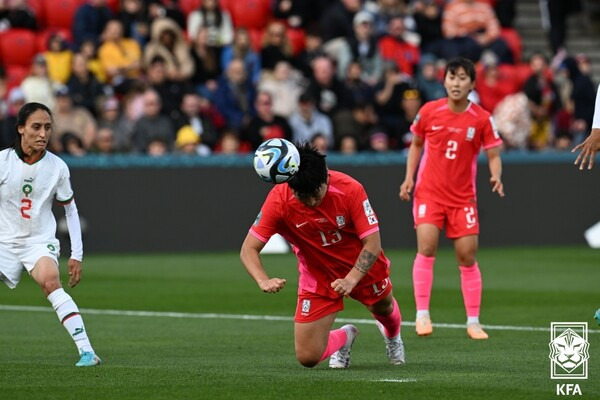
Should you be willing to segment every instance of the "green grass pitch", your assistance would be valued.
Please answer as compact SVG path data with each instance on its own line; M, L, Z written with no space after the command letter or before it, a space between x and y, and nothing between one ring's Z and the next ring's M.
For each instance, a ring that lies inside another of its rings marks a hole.
M347 370L329 370L325 362L311 370L301 367L294 358L292 317L295 306L297 272L293 255L263 255L269 275L288 278L288 286L278 294L262 294L241 266L237 254L91 255L85 259L83 280L77 288L67 289L81 308L92 343L105 364L97 368L76 369L77 351L40 291L26 274L16 291L0 286L0 399L146 399L468 399L555 399L557 383L578 383L585 398L600 398L600 329L592 317L600 305L600 252L581 247L559 248L482 248L478 257L484 280L482 323L500 329L489 329L490 340L478 342L467 339L464 327L435 327L435 323L463 324L465 320L458 269L450 249L441 249L436 262L432 306L435 333L429 338L417 338L414 332L414 307L411 272L414 250L385 252L392 261L392 280L405 322L403 334L407 355L406 366L388 366L384 346L368 312L354 300L346 300L346 309L338 314L338 319L353 319L361 332L353 347L351 367ZM589 380L556 381L550 380L549 328L552 321L589 322ZM130 315L106 310L155 312L151 315ZM279 317L271 320L242 318L247 315ZM64 281L67 262L63 260L61 268ZM541 328L516 330L500 326Z

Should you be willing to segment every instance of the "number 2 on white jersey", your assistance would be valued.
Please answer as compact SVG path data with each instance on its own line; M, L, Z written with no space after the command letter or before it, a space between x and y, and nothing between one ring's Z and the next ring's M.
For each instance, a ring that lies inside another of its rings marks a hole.
M445 157L452 160L456 158L456 151L458 146L458 142L454 140L449 140L447 144L447 148L446 150Z
M32 201L31 199L23 198L25 199L21 199L21 202L22 206L20 210L21 212L21 216L26 219L31 219L31 216L26 212L32 209Z

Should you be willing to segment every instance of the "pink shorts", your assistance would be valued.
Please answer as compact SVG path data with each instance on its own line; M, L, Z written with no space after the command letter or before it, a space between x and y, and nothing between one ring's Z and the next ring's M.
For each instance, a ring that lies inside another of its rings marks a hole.
M435 225L441 230L446 226L446 236L451 239L459 238L465 236L479 234L479 222L476 202L462 207L452 207L443 205L430 200L426 200L415 198L413 206L413 213L415 228L421 224L427 223Z
M343 310L344 306L343 301L343 296L332 298L304 291L298 295L297 306L294 321L300 323L313 322L333 313ZM373 305L388 295L392 289L392 285L389 277L375 284L361 287L352 291L350 297L358 301L367 306Z

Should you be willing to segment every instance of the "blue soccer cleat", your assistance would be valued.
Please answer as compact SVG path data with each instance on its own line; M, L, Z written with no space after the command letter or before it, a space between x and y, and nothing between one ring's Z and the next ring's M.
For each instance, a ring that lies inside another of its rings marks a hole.
M82 351L80 360L76 363L77 368L78 367L87 367L99 365L103 362L101 360L95 353L91 352L83 352Z
M598 309L595 314L594 317L596 320L599 326L600 324L600 309Z

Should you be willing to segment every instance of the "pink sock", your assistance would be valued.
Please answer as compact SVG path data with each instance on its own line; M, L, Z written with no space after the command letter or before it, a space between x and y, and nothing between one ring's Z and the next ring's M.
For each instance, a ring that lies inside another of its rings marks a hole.
M429 310L430 301L433 279L433 266L435 261L435 257L428 257L421 254L417 253L413 266L413 278L414 292L417 311Z
M391 314L384 316L373 314L374 318L378 321L383 325L385 329L385 333L388 338L393 338L397 336L400 332L401 324L401 314L396 300L394 298L393 303L393 310Z
M471 267L461 266L459 268L461 272L461 285L467 317L479 317L481 301L482 287L482 282L481 275L477 262Z
M327 346L320 360L322 361L338 350L346 344L347 338L347 334L345 330L340 328L336 330L330 331Z

